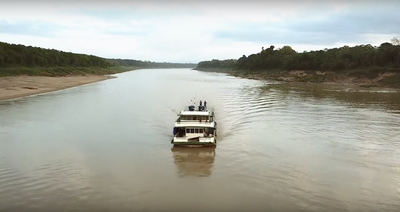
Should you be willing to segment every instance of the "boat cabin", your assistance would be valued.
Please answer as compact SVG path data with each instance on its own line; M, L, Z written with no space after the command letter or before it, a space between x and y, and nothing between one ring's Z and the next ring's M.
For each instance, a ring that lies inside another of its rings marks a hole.
M175 127L174 130L173 134L177 137L210 137L214 136L214 134L215 128L211 128L205 127L204 128L198 127Z
M201 122L212 122L213 120L213 116L206 114L208 115L181 115L177 120L177 122L194 122L192 121Z

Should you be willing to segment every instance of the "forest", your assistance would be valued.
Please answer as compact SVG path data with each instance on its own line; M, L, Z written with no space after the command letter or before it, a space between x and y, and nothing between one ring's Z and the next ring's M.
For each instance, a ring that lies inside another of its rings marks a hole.
M61 67L66 66L71 67L110 67L111 65L106 59L91 55L79 54L61 51L53 49L47 49L36 47L20 45L21 44L11 44L0 42L0 68L19 67Z
M56 76L73 75L96 74L112 74L135 69L148 68L194 68L197 64L173 63L144 61L127 59L112 59L104 58L92 55L74 53L51 49L29 46L18 44L11 44L3 42L0 42L0 76L27 75L35 75Z
M219 60L203 61L197 64L196 69L219 68L230 68L238 70L269 70L273 69L288 70L323 71L336 71L371 68L377 67L394 68L400 68L400 44L398 38L393 38L391 43L387 42L383 43L379 46L365 45L359 45L351 47L345 46L339 48L335 48L313 51L296 52L292 47L287 46L277 49L272 44L269 48L263 49L257 53L248 56L244 55L236 60Z
M205 69L212 69L216 68L227 69L232 69L237 68L237 60L235 59L230 59L222 60L214 59L210 61L202 61L197 64L196 69L200 69L198 70Z
M196 67L197 64L193 63L177 63L161 62L143 61L139 60L127 59L107 59L110 63L114 65L131 67L146 68L192 68Z

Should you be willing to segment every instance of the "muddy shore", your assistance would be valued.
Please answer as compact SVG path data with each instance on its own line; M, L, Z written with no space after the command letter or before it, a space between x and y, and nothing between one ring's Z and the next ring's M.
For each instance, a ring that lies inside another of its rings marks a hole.
M287 82L319 83L324 84L334 84L349 85L363 87L370 87L393 88L400 89L400 74L395 72L391 72L375 73L371 76L361 75L354 75L347 73L340 73L312 71L275 71L255 72L233 71L228 72L224 71L226 73L232 76L250 79L261 80L271 80Z
M0 101L12 99L43 93L64 89L86 84L114 78L116 77L111 76L107 76L92 75L88 76L73 76L57 77L35 76L22 76L4 77L0 77Z

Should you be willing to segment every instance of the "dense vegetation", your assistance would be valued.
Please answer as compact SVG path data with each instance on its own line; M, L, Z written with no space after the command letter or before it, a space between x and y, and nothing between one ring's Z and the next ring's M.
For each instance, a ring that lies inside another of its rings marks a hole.
M192 63L177 63L159 62L143 61L139 60L125 59L107 59L110 63L115 65L128 67L147 68L192 68L196 67L196 64Z
M67 52L60 51L52 49L47 49L36 47L5 43L0 41L0 68L21 67L61 67L65 66L72 67L110 67L111 65L106 59L91 55L78 54Z
M210 61L205 61L199 62L196 68L197 69L201 70L202 69L209 69L216 68L229 69L236 68L237 66L237 61L236 59L232 59L222 60L214 59Z
M360 81L365 78L374 84L378 83L393 87L400 87L400 43L398 39L394 38L391 43L386 42L377 47L370 45L358 45L353 47L345 46L338 48L327 49L314 51L297 52L289 46L284 46L276 50L273 45L266 49L262 48L261 52L256 53L248 56L244 55L236 60L218 60L204 61L200 62L196 68L198 70L220 70L224 71L228 68L234 75L255 78L267 78L288 81L317 82L335 81L346 78L356 78ZM304 73L294 76L289 71L303 71ZM388 72L392 73L386 75L382 78L383 74ZM320 72L332 73L327 75Z
M242 70L266 70L270 69L293 70L298 70L331 71L335 71L351 69L359 69L376 67L395 68L400 68L400 47L398 39L392 39L393 44L388 42L382 43L378 48L371 45L358 45L353 47L345 46L337 48L328 49L298 53L289 46L285 46L276 50L273 45L266 49L262 48L261 52L247 56L244 55L238 59L236 63L232 60L227 60L217 61L219 60L204 61L200 62L197 67L198 69L207 68L225 68L230 66L232 68Z
M111 74L141 68L192 68L196 66L196 64L163 63L146 61L122 59L107 59L92 55L74 53L61 51L53 49L48 49L17 44L11 44L0 42L0 76L27 75L59 76L72 75L99 74Z
M100 75L118 73L127 70L120 67L115 66L103 58L92 55L79 54L50 49L15 44L11 44L0 42L0 76L30 75L51 76L79 75L94 74Z

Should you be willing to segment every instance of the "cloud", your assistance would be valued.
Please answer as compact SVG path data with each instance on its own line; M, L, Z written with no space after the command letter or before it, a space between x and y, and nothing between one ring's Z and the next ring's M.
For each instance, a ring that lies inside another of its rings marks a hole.
M0 33L14 34L27 35L40 36L45 37L49 37L54 36L57 31L61 29L61 27L57 25L52 24L42 21L38 22L26 21L14 22L4 21L0 20Z
M400 14L397 9L400 8L400 1L389 5L362 5L357 8L351 8L344 11L332 13L322 18L318 19L309 18L305 19L301 19L288 24L286 27L296 31L315 33L335 33L342 34L340 33L361 34L373 33L382 34L395 34L400 33Z
M257 52L264 46L274 45L278 47L284 45L290 45L298 51L329 48L334 46L367 43L378 45L396 35L400 35L400 16L396 9L400 7L400 3L385 1L376 2L370 1L322 1L313 0L297 1L291 0L275 2L269 1L201 1L153 1L115 1L111 2L101 1L94 4L87 1L82 2L74 1L13 2L5 3L0 9L0 34L2 41L51 48L80 53L84 53L113 58L127 58L157 61L184 62L197 62L214 58L235 58Z
M400 6L400 2L392 4L382 4L378 5L366 4L364 5L356 4L350 7L339 7L330 10L326 6L324 11L320 7L316 12L309 9L301 14L295 19L288 19L278 22L249 22L245 23L241 22L232 23L223 29L216 30L213 34L215 39L226 39L234 41L250 41L258 43L267 43L271 44L284 43L291 45L299 45L303 44L318 45L325 45L329 46L340 43L351 43L362 42L371 37L371 35L390 37L400 33L400 15L397 11Z

